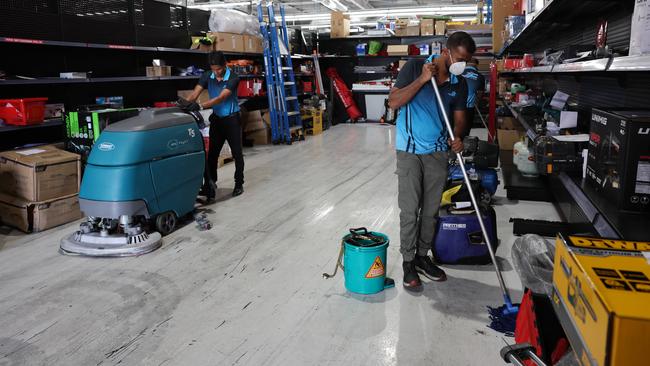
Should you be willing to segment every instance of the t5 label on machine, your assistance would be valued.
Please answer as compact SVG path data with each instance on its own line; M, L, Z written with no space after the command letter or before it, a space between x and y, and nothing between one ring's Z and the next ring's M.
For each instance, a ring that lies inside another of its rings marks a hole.
M373 278L380 277L385 275L385 269L380 257L378 256L377 256L374 261L372 265L367 272L365 276L365 278Z

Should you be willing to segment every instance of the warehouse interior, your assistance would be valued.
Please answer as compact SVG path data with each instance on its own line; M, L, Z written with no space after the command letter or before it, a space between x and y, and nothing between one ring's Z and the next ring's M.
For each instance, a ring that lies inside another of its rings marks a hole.
M650 110L645 99L650 83L650 3L632 0L570 2L559 0L247 0L31 0L0 3L3 16L0 32L0 365L549 365L611 366L646 365L650 330L650 190Z

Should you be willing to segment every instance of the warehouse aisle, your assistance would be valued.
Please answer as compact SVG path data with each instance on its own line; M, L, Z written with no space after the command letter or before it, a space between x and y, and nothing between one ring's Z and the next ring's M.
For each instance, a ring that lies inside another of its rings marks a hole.
M500 305L502 301L491 266L447 266L448 282L440 283L425 282L425 291L417 296L407 293L401 286L401 260L398 250L398 217L393 128L375 125L339 125L319 136L291 146L268 146L247 150L245 195L228 199L232 186L233 164L220 170L222 200L209 207L213 230L199 232L192 222L165 238L162 249L139 258L95 259L62 256L57 252L59 239L78 227L76 223L42 233L26 236L15 231L0 237L0 365L278 365L501 365L498 350L504 345L502 335L487 328L486 305ZM399 285L376 296L356 296L345 291L342 276L325 281L320 275L333 269L341 237L349 227L366 226L387 234L394 241L389 249L387 272ZM501 186L496 205L501 243L498 254L504 259L506 281L519 299L521 285L509 261L512 240L510 217L558 219L552 204L507 201Z

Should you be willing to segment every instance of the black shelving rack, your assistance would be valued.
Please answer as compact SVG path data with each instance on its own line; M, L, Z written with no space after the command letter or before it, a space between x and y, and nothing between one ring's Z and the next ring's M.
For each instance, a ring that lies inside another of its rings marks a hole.
M179 76L174 67L194 66L207 69L207 52L189 49L192 36L208 30L209 12L152 0L117 0L105 1L37 0L28 2L0 2L4 20L0 25L0 69L12 77L8 80L0 80L0 99L48 97L48 103L63 103L68 108L95 103L95 97L122 96L126 107L152 106L154 102L176 100L178 90L193 89L199 76ZM54 142L63 140L55 123L48 122L29 128L0 127L0 136L4 142L0 148L6 149L34 142ZM155 59L160 59L172 66L172 76L147 77L145 68ZM86 79L60 79L59 72L91 72ZM262 64L260 54L224 52L231 58L254 58Z
M522 83L531 88L543 90L548 96L559 90L570 95L568 103L579 111L579 130L587 133L592 108L613 109L648 109L647 95L650 90L650 56L625 56L625 47L629 45L630 35L629 25L634 5L633 0L573 2L553 0L527 25L519 35L501 50L501 55L517 55L525 53L537 53L541 50L549 48L553 49L576 45L594 45L596 33L595 18L608 20L608 45L622 54L615 57L572 63L542 66L500 72L500 76ZM553 194L557 205L566 220L570 222L590 224L598 235L609 238L619 238L629 240L647 240L647 228L650 224L650 214L621 212L610 202L578 175L561 172L541 179ZM524 115L504 101L514 116L523 126L529 139L533 141L537 136L534 126ZM571 18L573 22L563 22Z

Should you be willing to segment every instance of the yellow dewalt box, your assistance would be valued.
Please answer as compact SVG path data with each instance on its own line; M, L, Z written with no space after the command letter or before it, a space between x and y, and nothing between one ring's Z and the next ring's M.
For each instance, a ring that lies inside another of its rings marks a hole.
M581 365L586 366L623 366L650 365L647 353L650 349L650 242L638 242L574 236L564 237L560 234L557 239L553 277L554 292L552 298L553 305Z

